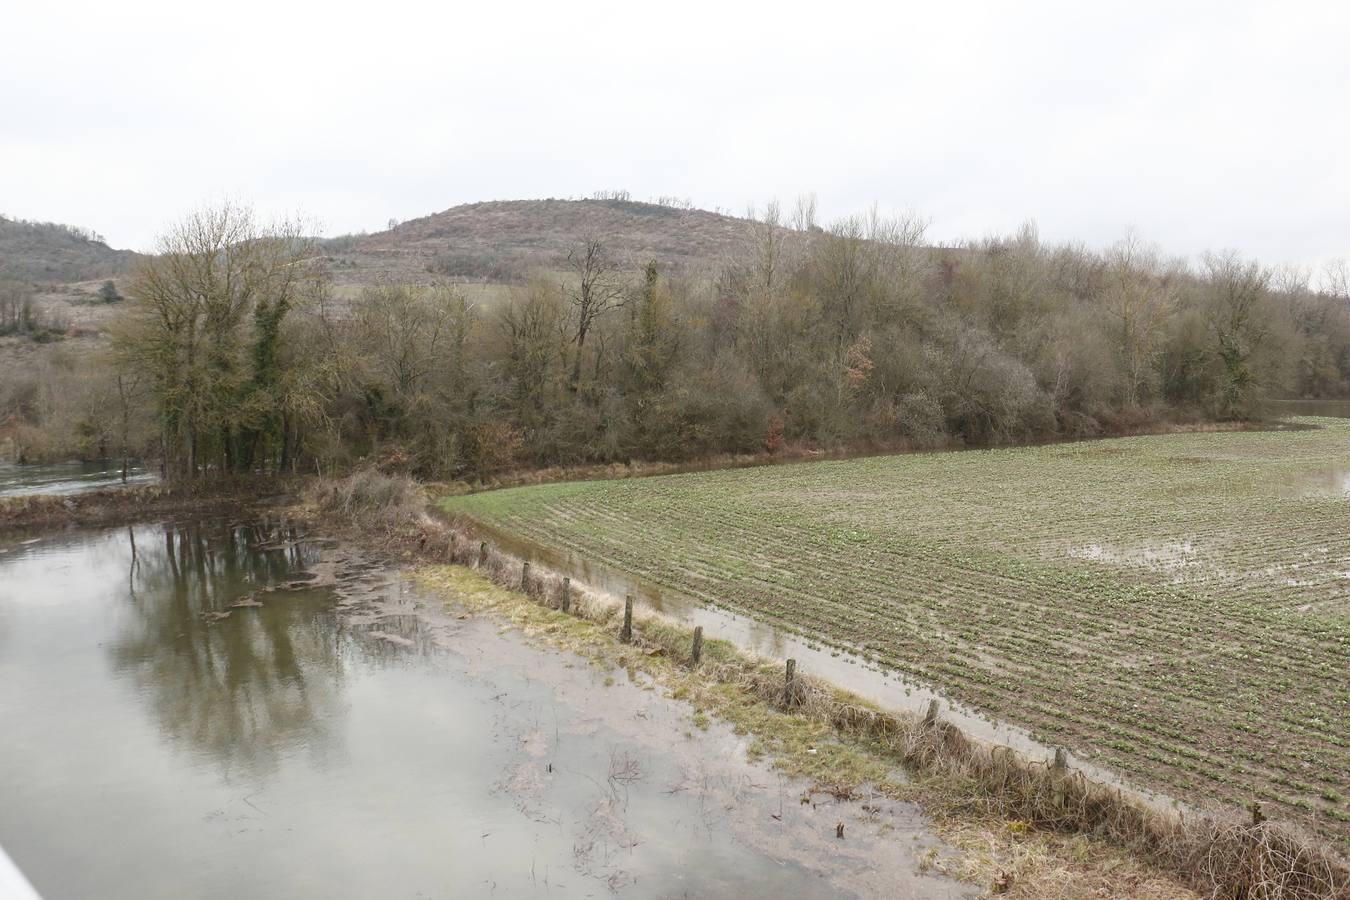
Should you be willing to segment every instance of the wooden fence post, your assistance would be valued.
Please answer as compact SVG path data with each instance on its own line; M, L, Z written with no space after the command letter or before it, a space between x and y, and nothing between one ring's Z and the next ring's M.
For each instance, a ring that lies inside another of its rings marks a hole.
M926 727L931 727L935 725L937 721L939 709L939 701L935 699L931 699L923 719L923 725Z
M795 705L797 699L796 670L796 660L791 658L786 660L785 677L784 706L791 706Z
M570 577L564 576L562 583L561 610L565 613L569 613L571 604L570 591Z
M632 626L633 598L630 593L625 599L624 618L621 634L621 640L626 643L632 642Z
M527 595L530 595L530 562L527 561L523 563L520 590Z
M486 565L488 557L488 545L486 541L481 541L480 544L478 562L478 567L481 568Z
M703 644L703 626L696 626L693 633L693 641L691 653L691 665L696 667L700 663L702 654Z
M1067 752L1065 748L1056 746L1054 756L1053 768L1056 773L1065 773L1068 767L1067 760Z

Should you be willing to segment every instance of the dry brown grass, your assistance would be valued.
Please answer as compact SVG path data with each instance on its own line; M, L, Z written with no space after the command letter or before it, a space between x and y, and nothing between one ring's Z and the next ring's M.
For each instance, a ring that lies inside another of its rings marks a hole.
M365 468L341 479L310 482L305 501L323 513L340 517L343 521L362 529L393 534L411 527L421 527L430 521L426 513L426 492L418 482L406 476L386 474L374 468Z

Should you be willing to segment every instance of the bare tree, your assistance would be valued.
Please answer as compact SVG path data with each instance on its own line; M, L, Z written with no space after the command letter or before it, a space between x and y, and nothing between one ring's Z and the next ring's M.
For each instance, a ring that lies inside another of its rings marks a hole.
M260 227L249 208L228 204L191 213L162 236L157 255L144 258L133 273L128 292L132 305L119 325L117 344L121 365L144 374L151 385L161 427L164 452L173 474L194 477L206 466L218 466L220 471L247 471L259 442L273 444L283 387L278 381L283 322L322 279L322 271L298 221Z
M796 231L807 232L816 227L817 197L813 192L799 195L797 199L793 215L792 226Z
M779 203L775 200L768 203L761 215L752 205L747 212L747 218L754 223L749 238L748 256L755 285L765 293L771 295L782 279L785 260L787 236Z
M115 374L119 408L119 449L121 460L121 481L125 484L128 477L129 460L130 424L133 406L132 400L142 381L142 375L138 373L129 373L119 369Z
M1107 311L1119 329L1118 337L1124 377L1123 399L1127 405L1134 406L1139 402L1154 368L1164 328L1176 302L1176 280L1162 263L1156 248L1144 244L1132 233L1111 248L1106 255L1107 268L1104 298Z
M1339 300L1350 300L1350 259L1340 258L1328 262L1323 269L1320 287L1321 291Z
M1263 305L1268 296L1271 273L1254 262L1244 262L1233 250L1220 254L1206 254L1203 259L1208 275L1209 310L1208 321L1215 340L1217 356L1221 365L1220 415L1227 417L1240 415L1259 376L1253 361L1270 331Z
M375 380L386 382L398 396L409 399L421 389L422 382L434 372L448 366L460 366L472 311L467 299L455 289L443 285L421 286L384 282L365 289L356 318L360 338Z
M575 354L570 379L571 390L576 391L580 380L582 360L586 340L599 317L612 310L622 307L627 301L621 277L621 268L598 237L589 234L567 254L566 264L576 277L576 283L568 290L568 297L575 310L575 328L573 339Z

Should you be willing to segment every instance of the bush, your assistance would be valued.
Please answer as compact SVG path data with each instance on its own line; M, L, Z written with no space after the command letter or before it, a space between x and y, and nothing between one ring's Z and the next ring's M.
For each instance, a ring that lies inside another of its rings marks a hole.
M315 490L314 502L322 511L340 516L364 527L376 527L390 532L421 525L426 519L425 509L427 498L424 489L410 477L387 475L373 468L365 468L339 480L320 483Z

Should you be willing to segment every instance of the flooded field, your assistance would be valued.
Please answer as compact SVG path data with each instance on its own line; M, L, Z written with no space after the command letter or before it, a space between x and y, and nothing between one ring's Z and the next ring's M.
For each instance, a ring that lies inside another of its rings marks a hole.
M617 608L621 608L626 596L633 596L637 606L686 627L702 626L708 636L723 640L760 659L777 661L796 660L800 670L888 710L924 715L931 701L938 700L941 717L977 740L1015 749L1030 759L1053 759L1056 748L1035 738L1027 729L959 702L931 685L908 678L860 654L811 639L781 625L742 615L595 561L575 551L556 549L480 522L478 530L506 553L566 576ZM1075 770L1099 782L1125 789L1158 808L1178 809L1181 805L1176 799L1145 787L1071 753L1066 758Z
M0 539L0 842L47 900L92 896L116 898L585 896L959 897L973 891L917 872L921 855L939 849L914 807L874 798L873 803L800 802L807 786L745 759L744 741L720 726L694 727L690 707L573 656L531 648L490 619L464 618L419 594L400 574L354 550L307 536L285 524L216 521L24 536ZM838 822L848 823L848 840L834 837Z
M890 707L917 709L933 688L963 706L962 728L1025 749L1041 743L1068 746L1076 759L1193 806L1259 804L1344 846L1350 838L1350 759L1344 738L1350 731L1350 593L1350 420L1304 417L1279 430L1177 434L957 453L925 453L638 479L539 485L445 499L443 509L486 524L509 550L512 542L603 590L632 593L767 656L789 653L810 670Z
M0 464L0 497L28 495L62 495L123 486L120 463L113 461L74 462L21 465ZM133 466L128 469L126 485L153 483L158 480L158 475L140 466Z

